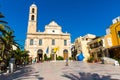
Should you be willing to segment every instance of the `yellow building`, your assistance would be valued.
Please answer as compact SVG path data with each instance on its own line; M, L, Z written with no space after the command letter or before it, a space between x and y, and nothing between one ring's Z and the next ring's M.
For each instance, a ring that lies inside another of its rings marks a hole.
M119 60L120 58L120 17L118 17L112 20L113 24L111 25L110 26L108 32L109 33L105 36L106 38L105 37L106 41L106 45L105 48L106 46L106 51L108 51L109 55L108 57L112 58L116 58L114 59Z
M110 33L112 37L112 40L113 46L117 46L120 45L120 18L119 20L120 17L118 17L114 19L113 22L113 23L110 27Z

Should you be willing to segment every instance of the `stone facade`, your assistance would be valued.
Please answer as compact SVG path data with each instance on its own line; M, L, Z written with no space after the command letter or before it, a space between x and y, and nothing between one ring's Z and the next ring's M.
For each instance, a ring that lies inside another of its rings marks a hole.
M33 3L30 7L29 18L28 24L28 28L27 35L25 43L25 49L30 51L29 52L30 57L35 58L37 58L39 60L44 58L44 54L45 54L49 57L51 56L49 55L54 55L61 56L65 59L71 57L71 48L70 50L71 45L71 41L70 34L68 33L63 33L62 31L62 27L58 25L55 21L51 21L48 25L45 26L45 31L43 32L37 32L37 6L34 4Z

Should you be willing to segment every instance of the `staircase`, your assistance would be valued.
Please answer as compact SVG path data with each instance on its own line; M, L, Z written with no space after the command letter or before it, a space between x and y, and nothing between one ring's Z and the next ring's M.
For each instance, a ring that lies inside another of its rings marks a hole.
M119 64L117 60L107 57L103 57L102 59L104 64L112 64L116 66L119 66Z

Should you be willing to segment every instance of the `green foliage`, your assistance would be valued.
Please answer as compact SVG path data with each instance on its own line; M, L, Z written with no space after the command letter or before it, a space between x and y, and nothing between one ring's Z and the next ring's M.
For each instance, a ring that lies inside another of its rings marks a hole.
M94 57L92 56L90 56L87 61L88 62L93 62L94 61Z
M0 20L0 24L7 24L7 22L2 20ZM0 11L0 18L4 18L5 17Z
M118 59L119 65L120 63L120 59Z
M44 59L46 62L47 59L47 55L45 53L44 55Z
M14 32L11 28L7 26L7 22L2 20L1 19L2 18L4 18L4 16L0 11L0 60L0 64L5 64L5 67L6 69L9 64L10 57L11 58L15 58L15 63L19 65L20 65L25 62L28 63L29 58L28 51L20 49L18 44L15 40ZM16 47L16 50L13 50L13 46Z
M55 59L59 60L63 60L65 59L61 56L59 56Z
M51 57L48 57L47 60L50 61L51 59Z
M119 62L120 65L120 58L113 58Z
M110 55L109 53L110 57L111 58L112 58L116 60L120 63L120 48L118 48L110 50Z
M22 63L25 63L23 62L28 63L29 61L29 54L28 56L29 51L23 50L19 48L13 51L14 56L13 56L16 60L16 64L18 65L22 65Z
M14 39L13 32L13 30L9 27L7 26L7 22L2 20L0 20L0 57L1 55L0 60L0 64L4 63L5 64L5 68L8 66L10 58L12 57L13 53L12 54L13 49L12 46L17 44ZM3 15L0 11L0 19L5 17Z
M69 60L73 60L73 57L69 57Z
M46 53L45 55L44 53L44 60L46 61L50 61L51 59L51 55L49 58Z

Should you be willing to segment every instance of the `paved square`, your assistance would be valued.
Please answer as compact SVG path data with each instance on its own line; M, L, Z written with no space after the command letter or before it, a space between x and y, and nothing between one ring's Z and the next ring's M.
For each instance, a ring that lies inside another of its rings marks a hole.
M108 65L96 63L89 63L81 62L77 61L69 62L69 64L70 65L66 66L65 67L66 63L61 61L61 62L59 61L57 62L49 62L37 63L30 65L27 66L22 69L18 70L12 74L5 75L1 75L0 80L120 80L120 66Z

